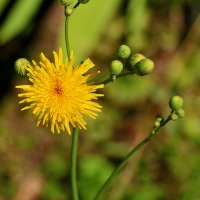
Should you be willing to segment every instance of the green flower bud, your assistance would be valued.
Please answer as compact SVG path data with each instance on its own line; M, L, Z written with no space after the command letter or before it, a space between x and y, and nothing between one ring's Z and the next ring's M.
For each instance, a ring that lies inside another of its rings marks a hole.
M118 76L120 73L121 75L121 73L123 69L123 65L121 61L117 60L113 60L110 65L111 76L112 75L114 77Z
M65 15L68 16L69 16L73 13L74 9L69 7L66 7L65 11Z
M136 74L140 76L146 75L152 72L154 68L154 62L152 60L145 58L136 63L135 67L136 71Z
M129 56L131 52L131 50L129 46L125 45L121 45L118 50L118 56L123 59L127 59Z
M160 122L156 121L155 121L154 125L155 127L159 127L160 126Z
M61 4L66 7L67 6L71 5L73 1L74 0L60 0Z
M182 97L178 96L175 96L171 97L171 98L169 102L169 105L172 110L176 111L180 110L183 106L183 101Z
M154 125L156 126L154 127L158 127L164 122L164 118L161 116L156 116Z
M185 111L183 109L179 109L176 113L176 114L179 118L183 118L185 115Z
M146 57L142 54L136 53L132 55L128 58L127 64L128 70L132 71L133 69L134 71L135 65L135 64L139 62L141 60L145 58Z
M175 121L179 118L177 114L176 113L172 113L171 115L171 119L174 121Z
M21 75L25 75L26 73L26 66L31 63L25 58L19 58L15 63L15 69L17 73Z
M78 0L79 3L83 4L87 4L90 0Z

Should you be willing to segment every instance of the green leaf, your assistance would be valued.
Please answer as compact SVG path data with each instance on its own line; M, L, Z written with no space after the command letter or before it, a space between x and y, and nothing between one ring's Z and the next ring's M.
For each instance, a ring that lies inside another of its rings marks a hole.
M3 44L7 42L13 38L26 29L30 22L33 17L41 4L43 0L25 0L27 1L22 0L18 0L14 5L14 6L11 10L9 15L5 20L0 31L0 44Z
M9 2L8 0L1 0L0 3L0 13L2 13L4 9Z

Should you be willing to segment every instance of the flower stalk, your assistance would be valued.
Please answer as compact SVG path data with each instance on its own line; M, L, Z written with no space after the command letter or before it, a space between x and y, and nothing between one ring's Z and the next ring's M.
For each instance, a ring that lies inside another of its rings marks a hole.
M76 179L77 175L76 174L77 157L78 141L78 133L79 129L77 127L73 129L72 137L71 152L71 184L72 194L72 198L73 200L77 200L79 199L78 196L77 177Z
M69 39L69 35L68 31L69 33L68 28L69 20L69 16L66 16L65 19L65 37L66 49L68 58L69 60L71 52L70 49Z
M154 126L152 129L152 130L148 136L144 139L128 153L121 162L112 173L108 178L101 188L100 189L96 195L93 200L99 200L102 193L107 189L117 176L123 168L127 163L130 158L139 150L147 143L153 139L160 129L162 127L168 123L171 119L171 114L167 119L162 122L159 126Z
M71 171L70 169L71 177L71 184L72 198L73 200L77 200L79 199L78 196L77 177L76 173L77 165L77 158L78 140L78 133L79 129L76 127L74 128L73 129L72 137L71 152ZM65 38L66 48L68 59L68 60L70 59L71 49L70 51L69 36L69 16L66 16L65 19ZM66 11L66 8L65 9Z
M100 84L104 84L105 85L109 83L114 81L112 77L109 77L107 78L101 82L100 83ZM117 76L116 78L125 77L123 76L132 75L135 73L133 72L131 72L127 71L128 72L124 72Z

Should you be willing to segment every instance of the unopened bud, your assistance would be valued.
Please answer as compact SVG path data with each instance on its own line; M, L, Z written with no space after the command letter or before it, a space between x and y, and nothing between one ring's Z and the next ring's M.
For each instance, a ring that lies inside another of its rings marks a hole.
M185 115L185 111L183 109L179 109L176 113L176 114L179 118L183 118Z
M29 63L30 65L30 62L25 58L19 58L15 63L15 69L17 73L21 75L25 75L26 73L26 68Z
M155 124L154 122L155 127L159 127L164 121L164 118L160 116L157 116L155 120Z
M112 76L115 77L119 75L119 73L120 75L123 69L123 65L121 61L117 60L113 60L110 65L110 71Z
M118 54L119 58L126 59L128 58L131 52L131 50L129 46L125 45L120 45L119 49L118 50Z
M73 1L74 0L60 0L61 4L66 7L67 6L71 5Z
M143 76L148 74L152 72L154 68L154 62L152 60L145 58L136 63L135 67L136 71L136 74L140 76Z
M177 112L179 110L183 107L183 101L182 97L178 96L175 96L171 97L171 98L169 102L169 105L171 109Z
M65 14L67 16L69 16L73 13L74 9L69 7L66 7Z
M137 63L146 57L142 54L136 53L132 55L128 58L127 65L128 70L133 71L135 67L136 63Z
M179 118L177 114L176 113L172 113L171 115L171 119L174 121L175 121Z

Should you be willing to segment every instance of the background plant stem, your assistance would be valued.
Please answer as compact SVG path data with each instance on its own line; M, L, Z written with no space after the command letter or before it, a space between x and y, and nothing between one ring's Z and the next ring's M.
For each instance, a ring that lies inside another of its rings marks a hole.
M71 152L71 179L72 195L72 199L74 200L78 200L78 192L76 176L76 167L77 155L78 139L78 129L77 127L73 129L72 141Z
M158 127L153 127L153 128L150 134L144 139L128 153L117 167L113 172L108 178L101 188L100 188L99 192L98 192L93 200L98 200L100 199L100 195L104 192L117 176L122 169L126 164L130 158L132 156L148 142L152 140L155 136L156 134L160 129L162 127L167 124L170 120L171 119L170 116Z
M73 130L72 136L71 153L71 172L70 170L71 176L71 181L72 199L74 200L78 200L78 191L77 184L76 171L77 157L78 139L78 132L79 130L76 126ZM69 16L67 17L65 17L65 38L66 48L68 59L69 60L71 52L70 48L69 39L68 27L69 25Z

